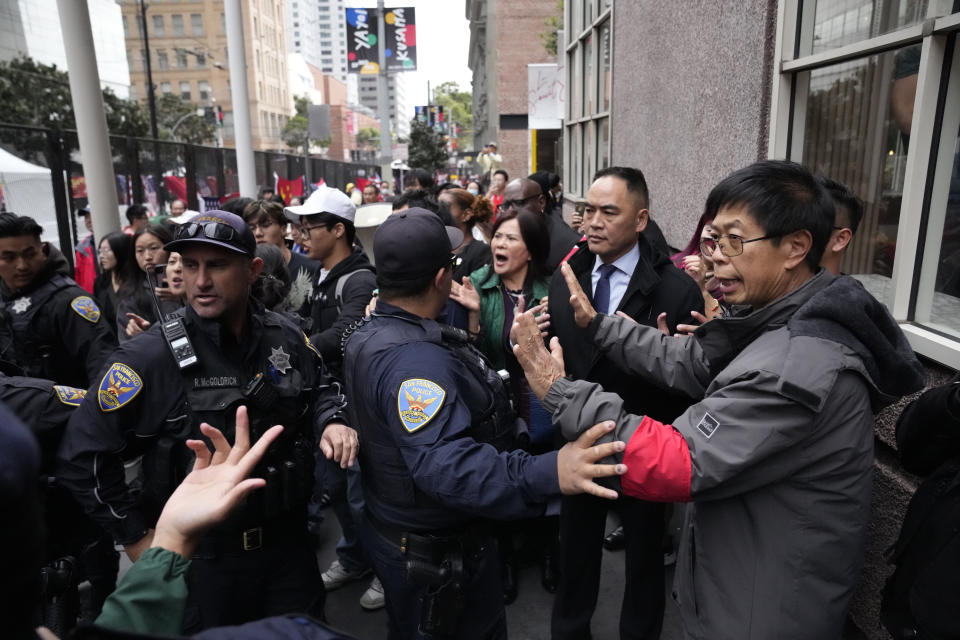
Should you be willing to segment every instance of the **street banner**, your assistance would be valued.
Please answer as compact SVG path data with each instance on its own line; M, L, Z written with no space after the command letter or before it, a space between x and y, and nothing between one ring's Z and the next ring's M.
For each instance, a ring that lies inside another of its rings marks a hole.
M387 72L417 71L416 52L416 42L415 9L410 7L388 9L384 17L385 27L385 45L386 67Z
M347 8L345 12L346 20L348 72L364 75L377 75L380 71L378 47L379 23L377 18L378 14L376 9L354 8Z

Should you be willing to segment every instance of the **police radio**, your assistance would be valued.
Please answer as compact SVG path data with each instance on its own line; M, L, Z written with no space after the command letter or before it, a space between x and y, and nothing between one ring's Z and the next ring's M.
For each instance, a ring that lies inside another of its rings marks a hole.
M183 318L175 317L165 321L154 286L160 286L160 282L153 282L150 271L147 271L148 284L154 304L157 318L161 325L163 335L178 366L181 370L198 363L198 358L185 328ZM157 265L155 275L159 281L161 267ZM165 286L167 283L162 281Z

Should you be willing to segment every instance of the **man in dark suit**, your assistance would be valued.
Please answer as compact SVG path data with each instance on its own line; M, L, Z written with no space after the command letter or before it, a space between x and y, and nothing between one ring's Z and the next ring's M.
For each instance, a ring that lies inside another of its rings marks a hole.
M658 315L664 311L671 334L679 323L692 323L692 311L703 312L703 299L694 281L672 264L659 242L650 242L644 235L649 219L649 195L643 173L635 168L613 167L598 171L589 190L584 215L586 240L578 243L577 250L567 261L596 310L610 315L620 311L642 324L656 327ZM554 639L590 638L590 619L597 600L601 568L602 543L608 505L590 496L563 497L560 525L560 582L553 608L551 633ZM664 570L661 544L664 524L664 505L623 497L616 502L626 536L626 581L620 620L621 638L659 638L664 606ZM583 329L576 327L565 281L556 276L550 290L549 305L552 327L562 346L569 376L596 382L621 396L631 411L667 421L675 419L690 403L690 399L623 374L592 346Z

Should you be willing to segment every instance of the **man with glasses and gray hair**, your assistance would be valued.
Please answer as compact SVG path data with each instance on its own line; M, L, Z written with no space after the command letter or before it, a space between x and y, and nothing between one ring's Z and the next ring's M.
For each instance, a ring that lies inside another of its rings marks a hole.
M656 502L689 502L675 575L674 596L679 605L687 638L719 640L750 638L839 638L858 577L866 545L873 473L874 414L882 407L923 386L923 369L890 313L853 278L834 275L819 265L834 224L834 202L808 169L789 161L762 161L735 172L711 190L705 210L713 215L712 237L703 241L702 251L711 255L724 299L733 311L677 338L614 314L590 299L568 266L562 267L564 292L551 293L551 306L560 296L569 299L576 325L621 374L697 398L690 407L668 422L650 415L657 393L610 393L598 383L564 377L564 362L576 365L556 344L548 354L532 314L521 314L512 334L518 358L534 391L568 440L601 422L615 421L614 439L628 441L625 452L613 458L628 465L619 487L625 495Z
M504 189L502 202L497 206L497 216L512 211L518 212L524 210L546 217L550 239L550 250L547 260L547 265L551 272L555 269L575 245L579 239L577 233L564 224L551 224L557 217L549 216L545 210L547 201L539 184L534 180L527 178L517 178L508 183Z

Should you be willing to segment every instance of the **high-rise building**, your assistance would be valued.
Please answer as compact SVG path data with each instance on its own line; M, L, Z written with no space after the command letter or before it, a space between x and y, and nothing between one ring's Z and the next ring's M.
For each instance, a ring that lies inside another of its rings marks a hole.
M286 20L287 46L289 51L301 54L308 63L320 69L325 75L332 76L342 82L347 83L346 33L345 20L345 0L286 0L287 16Z
M406 84L403 72L387 75L387 83L391 132L396 136L404 138L408 137L410 132L410 117L408 111L408 103L406 97ZM378 76L370 75L359 75L359 103L378 113Z
M156 96L175 92L184 99L203 107L221 106L224 116L223 139L229 147L233 142L233 114L229 78L223 0L184 0L180 2L153 2L148 5L146 18L150 51L145 49L140 16L140 1L122 0L121 5L127 57L130 65L131 97L145 100L146 82L145 59L150 56ZM285 0L254 0L241 3L253 144L256 149L287 150L279 134L292 112L292 98L289 93L285 33Z
M66 70L66 58L56 0L0 0L0 60L8 60L22 56L27 56L40 63ZM127 99L131 81L126 53L123 47L123 30L120 8L115 0L88 0L87 4L92 28L100 81L103 88L109 88L119 97Z

